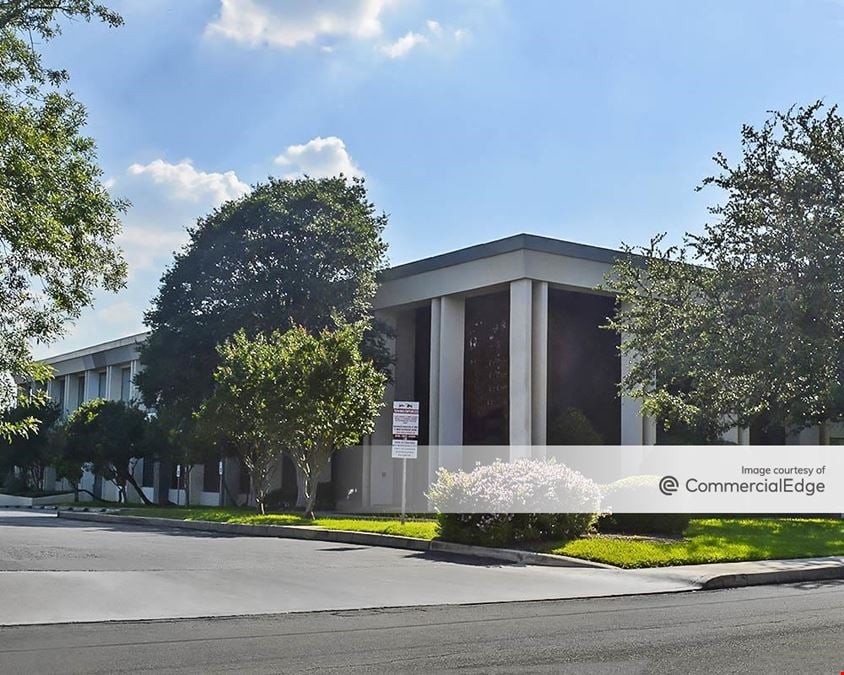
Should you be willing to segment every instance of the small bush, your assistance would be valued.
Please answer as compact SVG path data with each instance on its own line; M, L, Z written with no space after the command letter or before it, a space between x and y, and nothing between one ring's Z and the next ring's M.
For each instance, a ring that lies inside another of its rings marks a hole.
M512 463L497 461L493 465L481 466L470 472L439 470L435 481L427 495L437 512L441 539L463 543L497 546L526 542L575 538L585 533L594 525L601 497L597 484L575 471L552 460L523 459Z
M683 534L689 524L690 514L622 513L609 513L603 514L598 521L598 530L607 533L675 535ZM625 500L633 500L638 492L652 492L658 489L660 477L653 475L640 475L624 478L604 487L604 505L612 511L614 501L623 495Z

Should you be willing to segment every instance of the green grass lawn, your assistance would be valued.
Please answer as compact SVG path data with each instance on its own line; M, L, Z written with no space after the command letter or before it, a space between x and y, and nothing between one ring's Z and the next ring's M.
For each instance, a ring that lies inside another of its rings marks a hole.
M836 555L844 555L844 521L835 519L698 519L692 520L684 538L675 541L615 536L596 536L570 541L552 548L548 552L593 560L627 568L771 559L781 559Z
M435 538L437 531L437 524L435 520L408 520L403 524L397 518L383 518L379 517L357 518L338 516L317 516L314 520L303 518L301 514L281 513L276 514L258 515L252 509L230 508L212 508L146 507L139 509L133 509L122 512L128 515L171 518L183 520L202 520L214 522L261 525L305 525L329 529L346 530L405 536L429 540Z
M557 544L543 544L539 550L601 562L628 568L771 559L801 558L844 554L844 520L832 519L733 518L729 519L693 519L684 537L675 539L597 535ZM403 524L395 517L371 517L319 516L314 520L304 519L301 514L283 513L256 515L253 509L204 507L146 507L123 511L128 515L133 515L229 523L265 525L307 525L325 528L399 535L431 540L438 536L437 522L432 519L413 519Z

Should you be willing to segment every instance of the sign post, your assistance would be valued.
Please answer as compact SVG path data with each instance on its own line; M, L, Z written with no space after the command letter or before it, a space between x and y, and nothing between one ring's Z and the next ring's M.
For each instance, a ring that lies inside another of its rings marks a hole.
M402 459L402 465L401 524L405 522L406 512L407 459L417 459L419 426L419 401L395 401L393 405L392 440L392 457Z

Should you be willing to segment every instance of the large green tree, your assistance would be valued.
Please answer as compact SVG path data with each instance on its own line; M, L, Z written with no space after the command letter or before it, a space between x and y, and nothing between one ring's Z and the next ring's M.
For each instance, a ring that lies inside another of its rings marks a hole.
M263 512L268 482L282 452L288 455L304 478L305 513L312 517L319 478L336 450L359 443L361 437L372 432L375 418L381 406L386 376L360 354L360 346L366 324L360 322L314 333L298 325L285 332L250 339L241 330L219 348L221 362L214 374L216 385L213 395L204 403L200 417L202 423L235 449L249 471L259 511Z
M63 461L68 464L86 468L94 474L114 483L118 487L119 502L126 502L127 486L131 486L145 504L151 504L134 477L137 462L145 458L153 459L152 450L145 441L148 422L146 413L138 408L121 401L108 401L100 398L84 403L71 414L64 429L65 445Z
M621 386L629 394L642 400L645 412L667 422L699 429L711 439L730 428L765 420L794 430L818 424L821 444L829 441L829 423L844 418L844 120L834 108L820 102L775 113L760 127L742 127L742 157L733 164L721 153L714 157L720 173L704 180L702 187L715 186L725 191L724 201L710 209L714 219L700 235L687 235L681 247L663 247L659 236L648 246L632 250L615 265L606 285L619 296L618 312L610 326L622 334L622 350L631 355L631 366Z
M0 439L0 477L15 468L19 469L29 489L42 492L45 488L44 480L46 468L56 463L60 458L60 447L55 441L62 414L61 408L53 402L47 401L30 400L19 404L4 412L0 419L11 427L19 425L25 419L38 419L37 431L27 434L15 434L6 439Z
M82 133L86 118L85 108L67 89L67 72L46 67L34 45L58 36L62 21L76 19L98 19L115 26L121 23L120 16L92 0L0 0L0 305L5 309L0 314L0 408L11 404L10 385L12 379L45 379L50 372L32 362L30 344L47 343L60 336L66 323L78 317L83 307L90 304L96 288L115 290L122 287L126 266L114 241L120 229L119 216L126 204L111 198L102 182L93 140ZM15 425L0 422L0 435L36 430L36 418L19 420Z
M142 370L137 381L146 405L169 415L185 434L190 432L188 421L213 389L213 374L219 360L216 348L241 328L250 336L288 330L294 323L315 331L366 317L376 288L376 273L383 267L386 247L381 235L388 219L368 200L363 180L340 178L286 180L270 179L242 198L225 203L190 229L190 241L163 276L160 290L145 318L152 333L141 351ZM374 336L368 346L368 354L383 360L383 344Z

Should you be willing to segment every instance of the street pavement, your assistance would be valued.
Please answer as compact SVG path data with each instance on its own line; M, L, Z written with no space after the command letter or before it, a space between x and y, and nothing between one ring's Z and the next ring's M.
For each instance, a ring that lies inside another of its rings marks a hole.
M305 611L542 600L690 590L700 586L676 575L616 570L539 567L486 563L393 549L287 539L256 538L161 528L157 530L138 526L93 523L56 518L52 512L0 511L0 625L247 615Z
M446 606L273 615L267 616L125 623L0 627L0 671L11 673L107 673L148 671L178 673L247 672L251 673L362 672L389 673L462 671L472 673L707 673L838 673L844 671L844 583L834 581L785 586L771 586L677 594L465 606Z

